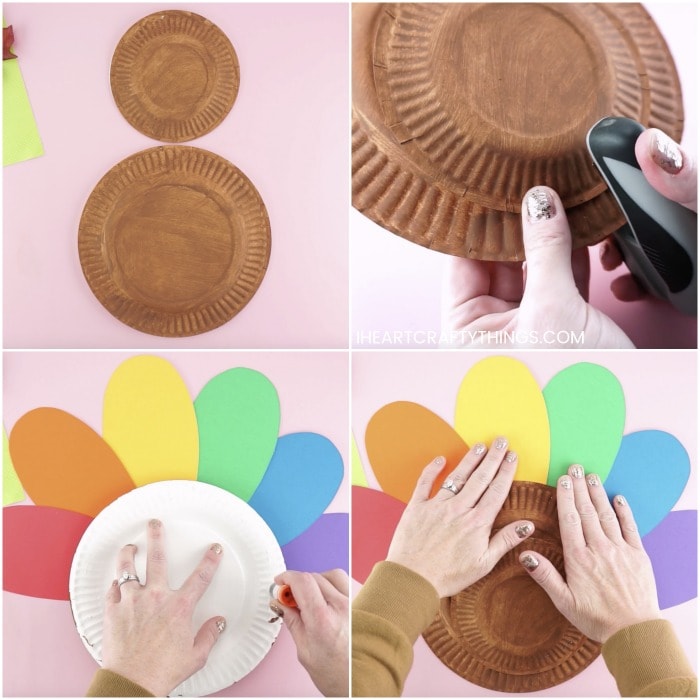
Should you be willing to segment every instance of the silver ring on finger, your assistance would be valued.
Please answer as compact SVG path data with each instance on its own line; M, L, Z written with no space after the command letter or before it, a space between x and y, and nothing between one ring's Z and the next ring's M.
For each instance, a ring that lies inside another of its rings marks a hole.
M140 584L140 579L136 574L132 574L125 570L121 575L117 582L119 587L123 584L129 581L135 581Z
M456 484L454 480L449 478L441 485L440 489L445 489L450 491L455 495L459 492L460 488Z

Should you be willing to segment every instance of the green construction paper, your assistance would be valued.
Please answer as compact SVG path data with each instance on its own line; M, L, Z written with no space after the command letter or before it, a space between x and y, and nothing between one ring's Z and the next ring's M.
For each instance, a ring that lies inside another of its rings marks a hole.
M265 473L276 447L280 423L280 409L277 391L270 381L259 372L245 368L234 368L219 374L207 383L195 401L195 410L198 421L200 453L197 480L226 489L246 501L250 500Z
M34 158L43 155L44 151L21 72L18 59L3 60L3 165L9 165Z
M351 481L352 485L368 487L367 479L363 468L356 441L353 434L351 442Z
M3 456L2 460L3 464L3 506L23 501L25 498L24 490L13 466L9 448L9 443L7 434L3 426Z
M553 487L571 464L582 464L587 472L595 472L604 481L610 471L621 444L625 420L625 403L623 390L617 378L606 368L592 363L579 363L568 367L554 376L543 390L550 426L551 451L547 483Z

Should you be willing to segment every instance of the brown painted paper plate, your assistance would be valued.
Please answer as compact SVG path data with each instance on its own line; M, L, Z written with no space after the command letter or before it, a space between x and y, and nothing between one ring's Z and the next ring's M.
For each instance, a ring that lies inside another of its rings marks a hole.
M213 130L228 114L236 98L239 86L239 67L235 50L226 35L210 21L192 12L172 10L152 14L142 19L130 28L119 42L112 60L110 78L112 92L119 110L131 125L145 135L165 142L183 142L199 137Z
M265 205L254 186L238 168L219 156L204 150L185 146L161 146L136 153L117 164L100 180L87 201L79 225L78 243L80 262L88 284L99 301L119 320L136 329L154 335L176 337L195 335L218 327L236 315L253 296L263 279L270 255L270 225Z
M556 506L556 492L554 488L530 482L515 482L505 503L494 524L495 531L517 519L528 519L535 523L535 534L503 558L489 575L457 595L441 600L441 608L435 620L423 635L427 643L442 662L466 680L489 689L509 693L538 691L561 683L582 671L599 655L600 645L587 638L559 613L539 585L532 581L517 559L521 551L529 549L542 553L564 574L564 569Z
M523 255L520 215L522 196L531 186L546 184L558 191L565 205L577 247L596 243L623 225L624 218L587 153L585 138L591 126L606 115L626 116L680 139L683 122L681 91L673 60L663 39L648 13L638 4L402 3L394 4L356 4L353 9L353 205L376 223L420 245L455 255L487 260L521 260Z

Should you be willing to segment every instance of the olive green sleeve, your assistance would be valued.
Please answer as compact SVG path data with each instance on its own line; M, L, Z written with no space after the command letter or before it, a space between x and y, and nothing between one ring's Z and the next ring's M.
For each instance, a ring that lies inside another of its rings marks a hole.
M607 666L615 679L621 696L626 697L697 697L697 679L676 636L671 624L665 620L653 620L628 627L618 632L604 643L602 653Z
M380 562L374 568L362 589L353 602L352 613L352 682L353 696L400 696L413 660L413 646L417 638L432 622L438 610L439 598L433 586L421 576L403 566L390 562Z
M100 668L96 673L85 697L154 697L154 695L139 685L114 672Z

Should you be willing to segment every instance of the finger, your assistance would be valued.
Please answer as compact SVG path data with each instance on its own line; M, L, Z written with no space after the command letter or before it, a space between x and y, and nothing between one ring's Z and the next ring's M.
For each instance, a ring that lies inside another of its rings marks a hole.
M588 474L585 479L592 503L597 512L598 519L601 527L606 536L611 540L615 542L619 542L623 539L617 517L612 507L605 491L601 484L600 479L597 474Z
M522 298L524 288L523 283L523 271L521 262L489 262L491 275L490 288L489 292L491 296L507 302L519 302Z
M548 595L557 609L567 618L573 607L573 595L562 577L552 563L545 557L538 553L529 550L521 553L519 560L529 574L543 589Z
M135 554L137 550L136 545L130 544L125 546L121 549L118 557L117 574L117 578L120 579L126 575L136 576L135 561ZM138 590L141 584L137 578L133 580L129 580L119 584L121 597L129 590Z
M313 575L316 580L320 590L327 604L329 604L335 607L341 604L347 599L323 574L317 573L313 573Z
M470 476L462 489L457 495L461 504L469 508L474 507L493 480L507 453L506 449L508 444L507 438L497 437L479 465Z
M534 533L535 528L533 523L529 521L517 521L502 528L491 538L488 548L489 558L495 565L505 554L516 547Z
M572 479L569 475L565 475L559 478L557 485L557 508L562 544L565 555L573 550L585 548L585 540L583 534L580 518L574 502L574 496L572 488Z
M479 501L476 507L479 511L489 523L493 523L498 513L502 507L509 493L517 468L517 454L509 450L500 466L496 475Z
M644 175L651 186L662 195L697 212L697 170L695 161L676 143L660 130L652 128L645 131L639 136L635 145L635 154Z
M200 599L210 584L223 556L223 547L219 544L213 544L209 548L200 562L193 572L187 579L179 591L195 603Z
M295 571L287 571L284 575L284 582L290 586L299 609L305 617L308 615L313 615L313 611L323 608L327 605L326 600L320 588L319 582L312 573ZM285 617L287 612L285 609Z
M572 465L568 471L573 483L574 502L580 519L584 538L588 544L601 541L604 537L604 533L601 526L596 509L593 505L585 478L584 468L580 465Z
M209 619L203 624L197 633L194 640L194 651L200 663L199 669L204 667L211 651L221 635L226 630L226 623L225 618L218 616Z
M614 508L617 515L622 535L625 541L630 545L639 549L643 549L643 544L632 512L625 498L621 495L616 495L613 499Z
M599 250L600 261L602 268L606 271L613 271L623 263L623 257L621 252L615 241L610 236L601 243Z
M118 582L115 578L110 586L107 592L106 597L106 602L108 606L113 605L119 603L121 599L120 590Z
M527 277L524 294L524 301L529 295L535 304L537 299L546 299L557 298L560 302L578 294L572 271L571 262L572 245L570 231L564 208L557 194L550 188L541 186L529 190L523 199L522 214L523 239L527 264Z
M163 586L168 586L167 568L167 564L164 547L163 530L161 521L157 519L153 519L149 521L147 532L147 559L146 580L147 584L155 584Z
M486 452L486 446L482 443L475 443L462 459L456 468L448 474L443 485L445 487L449 482L459 492L465 485L469 477L481 462ZM448 500L456 494L448 488L440 488L434 498L438 500Z
M610 287L614 296L621 301L627 302L640 300L645 298L649 295L639 284L631 274L626 274L612 280Z
M432 462L425 467L418 480L411 498L411 502L423 502L429 499L434 483L436 479L446 464L445 458L441 456L435 458Z
M329 571L323 572L322 576L326 578L343 596L349 596L349 578L347 573L343 569L337 568Z

